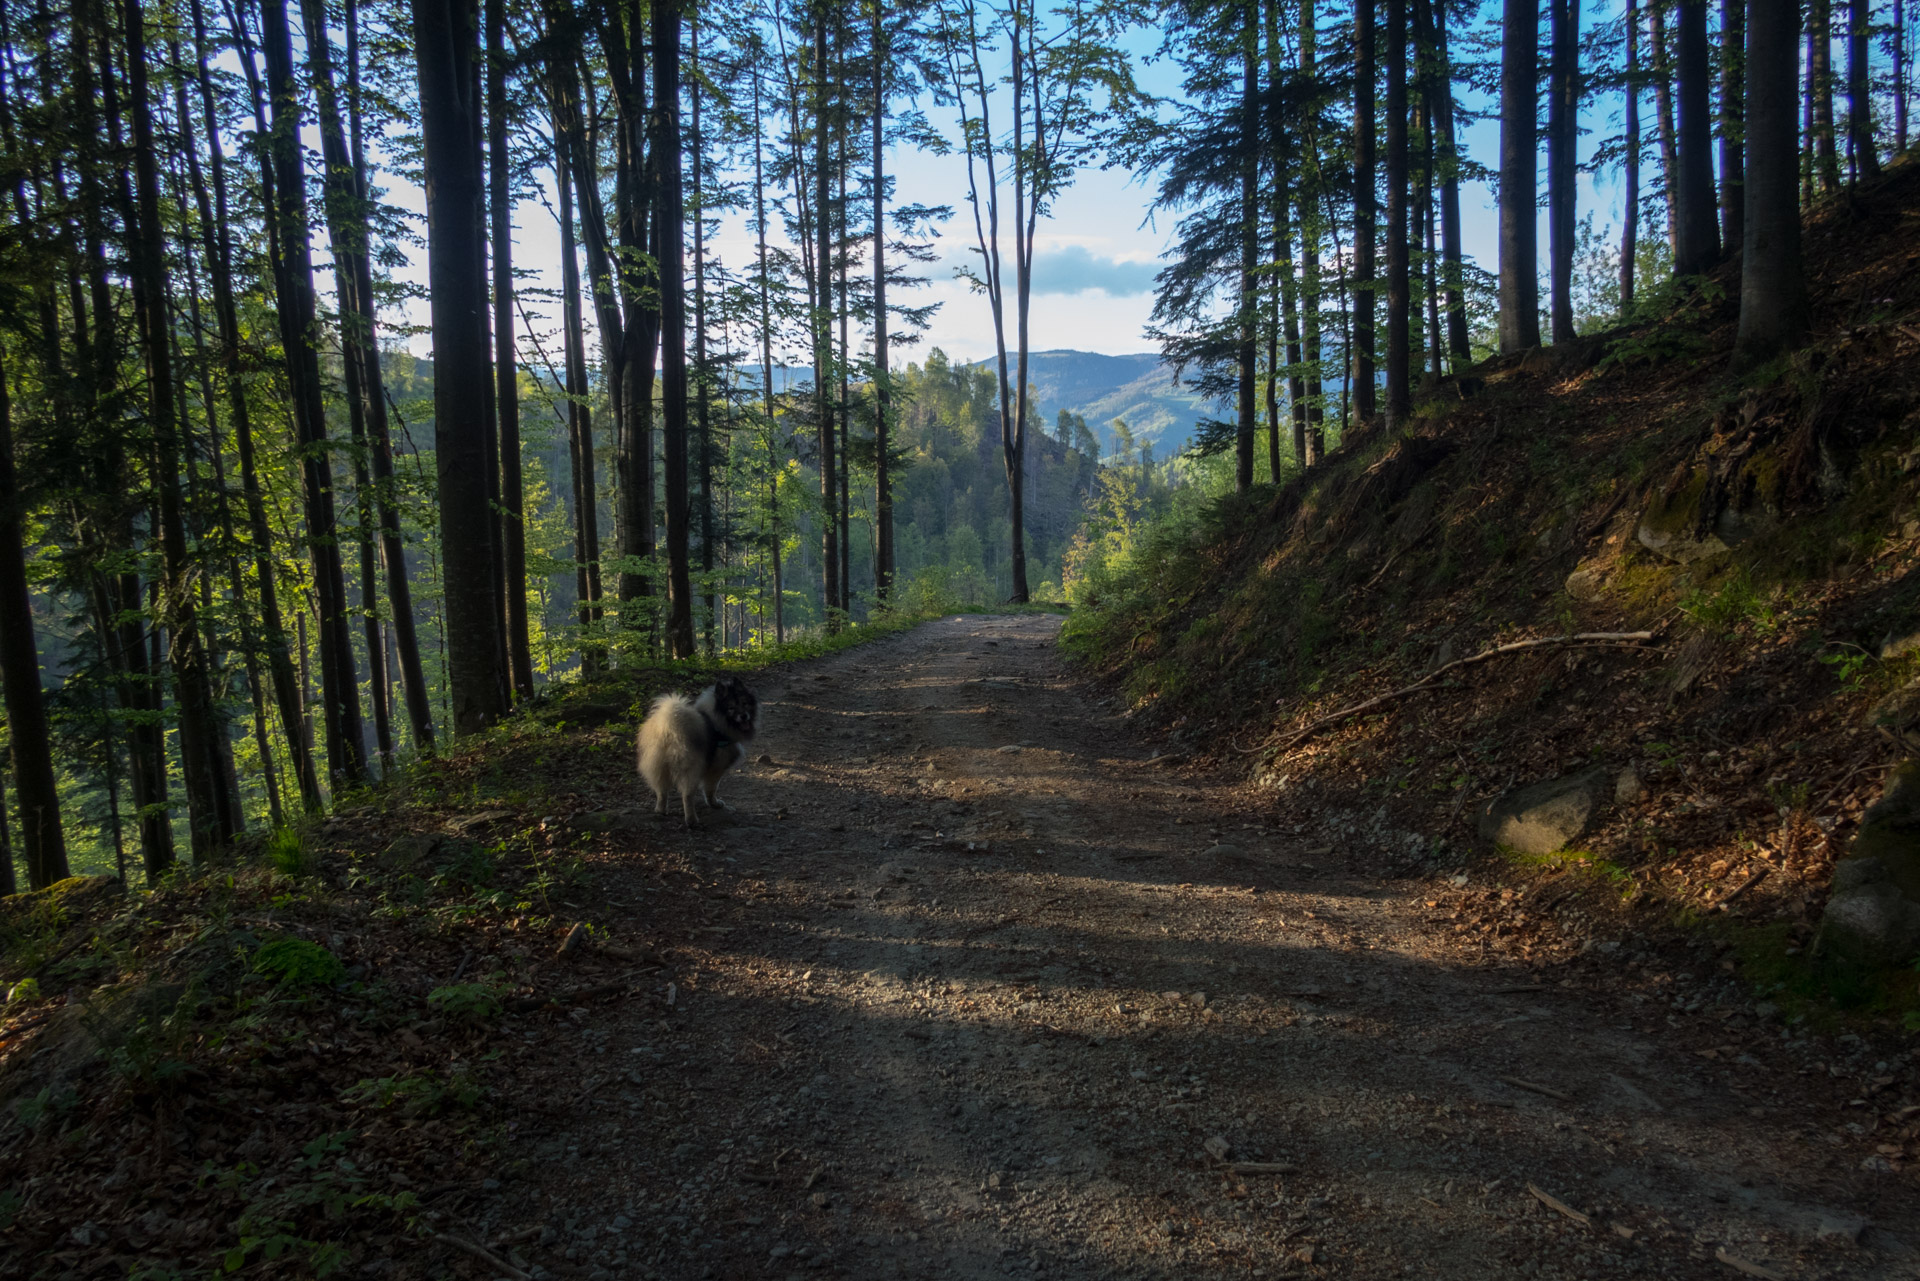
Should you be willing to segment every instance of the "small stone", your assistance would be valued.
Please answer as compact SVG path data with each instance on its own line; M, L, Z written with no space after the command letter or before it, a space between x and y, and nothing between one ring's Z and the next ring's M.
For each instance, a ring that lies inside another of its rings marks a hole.
M1644 792L1642 781L1633 766L1629 765L1616 776L1614 795L1615 803L1619 805L1629 805L1639 802Z
M770 766L776 763L770 754L762 753L756 757L756 764Z
M995 750L1000 754L1017 754L1023 750L1019 745L1013 745L1003 745Z
M584 923L574 923L556 950L556 955L567 955L582 951L586 948L588 937L587 929Z
M1206 1139L1203 1145L1206 1151L1218 1161L1227 1161L1232 1153L1232 1146L1223 1136L1215 1135Z
M1822 1217L1816 1231L1817 1238L1824 1240L1843 1240L1848 1243L1858 1245L1868 1226L1868 1220L1863 1217L1842 1215L1830 1215Z
M1239 847L1228 843L1220 843L1212 846L1204 851L1204 857L1225 858L1238 857L1241 853Z

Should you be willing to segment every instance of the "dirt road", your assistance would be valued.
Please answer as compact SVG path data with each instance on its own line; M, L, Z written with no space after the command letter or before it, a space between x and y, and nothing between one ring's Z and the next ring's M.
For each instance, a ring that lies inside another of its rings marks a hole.
M1434 919L1448 885L1353 876L1341 851L1268 827L1249 792L1170 769L1056 653L1054 617L951 618L781 674L763 689L766 754L722 787L737 808L696 835L644 824L596 890L615 939L647 937L669 956L626 997L513 1033L515 1066L551 1081L549 1108L516 1121L508 1150L525 1161L476 1228L513 1246L534 1276L738 1278L1916 1276L1914 1176L1871 1154L1861 1123L1912 1092L1912 1061L1861 1063L1767 1022L1731 984L1676 986L1623 963L1617 983L1494 967ZM1686 1046L1708 1024L1734 1046L1707 1058Z

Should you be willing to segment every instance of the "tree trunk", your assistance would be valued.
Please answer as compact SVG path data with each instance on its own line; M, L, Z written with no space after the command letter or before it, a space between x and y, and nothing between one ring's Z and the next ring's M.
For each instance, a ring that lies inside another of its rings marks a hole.
M207 59L208 42L201 0L194 0L191 9L194 28L196 76L209 155L214 204L208 255L229 405L229 419L240 470L240 480L255 568L259 611L258 624L264 640L274 698L304 806L311 811L321 804L321 793L317 773L300 731L303 715L279 599L271 536L256 467L252 425L232 278L233 245L226 174L213 89Z
M280 326L285 349L296 437L300 451L309 542L319 617L323 718L330 771L336 784L358 784L367 776L343 571L337 536L332 471L317 350L318 320L312 270L305 181L298 136L302 117L295 83L285 0L261 0L262 42L272 114L270 140L279 260Z
M173 678L183 779L188 794L190 847L197 866L237 835L233 822L238 809L220 765L220 740L226 726L213 697L210 663L196 615L193 579L199 567L189 556L181 479L184 451L174 383L171 324L167 303L164 229L161 222L156 139L149 97L143 11L138 0L124 0L122 13L127 54L135 195L128 215L128 255L136 322L145 359L148 423L153 439L161 541L166 578L164 617L173 637L169 652Z
M495 407L498 420L501 547L507 654L515 697L531 698L534 686L526 596L526 549L518 397L518 371L513 319L514 289L512 270L512 194L508 151L507 56L504 44L504 0L486 0L488 156L493 280L493 318L495 361Z
M363 344L361 381L369 455L392 620L393 645L416 753L430 753L435 744L431 699L421 661L400 515L395 495L395 478L387 399L376 333L367 216L371 201L368 171L363 151L357 0L348 0L345 6L348 62L348 102L355 201L362 250L354 259L356 297L363 301L364 327L358 335Z
M555 166L562 239L561 274L563 333L576 590L576 619L581 630L580 659L583 672L591 674L600 670L600 650L589 634L599 614L596 607L600 594L595 462L589 387L585 364L584 331L580 302L580 281L574 227L573 183L565 160L557 155Z
M1538 12L1536 0L1504 0L1501 76L1501 155L1499 197L1499 341L1502 352L1518 351L1540 345L1537 272L1536 147Z
M361 605L376 744L384 772L393 768L394 746L387 706L387 689L377 607L378 584L374 558L373 487L367 472L368 379L379 387L378 350L374 344L370 268L360 262L368 253L368 230L360 200L356 170L342 125L333 77L327 12L320 0L301 0L301 11L308 52L309 77L315 89L316 110L322 141L324 184L323 205L334 259L336 290L341 312L341 340L354 459L357 542L360 549Z
M1811 48L1809 91L1812 105L1814 160L1820 191L1826 195L1838 190L1840 183L1833 101L1833 75L1831 55L1831 0L1810 0L1808 14Z
M1849 0L1848 62L1848 108L1849 146L1858 178L1870 181L1879 177L1880 167L1873 127L1870 54L1871 12L1868 0Z
M1029 412L1030 307L1035 230L1041 202L1038 175L1043 172L1045 139L1040 111L1041 95L1035 33L1029 27L1023 53L1020 7L1015 5L1010 45L1013 116L1013 170L1016 277L1016 382L1013 389L1015 412L1011 423L1002 422L1002 442L1008 482L1010 519L1011 604L1027 604L1030 598L1024 541L1026 430ZM1022 137L1024 117L1022 105L1026 94L1031 93L1033 149L1031 162Z
M15 470L5 352L0 348L0 680L3 684L9 734L22 821L22 843L30 889L38 890L67 878L69 874L46 709L44 703L25 559L23 527L24 503ZM13 866L9 853L2 890L13 892Z
M470 734L484 729L504 715L488 497L485 439L491 429L485 395L491 367L486 318L486 261L479 234L483 204L476 75L478 16L476 0L412 0L426 178L425 190L428 219L430 310L434 352L435 438L449 679L455 733Z
M1720 99L1720 194L1721 242L1726 252L1731 253L1742 243L1744 234L1743 153L1743 114L1746 0L1721 0Z
M1324 428L1320 262L1323 241L1319 201L1322 195L1317 139L1310 113L1303 114L1302 141L1305 165L1297 180L1302 296L1301 300L1303 381L1309 458L1316 461L1325 453ZM1300 11L1300 70L1303 81L1310 86L1317 84L1317 24L1315 3L1304 3Z
M1579 126L1579 0L1548 0L1551 32L1551 63L1548 110L1548 160L1551 341L1556 344L1571 342L1576 336L1571 293L1577 225L1577 145Z
M1407 0L1386 0L1387 27L1386 72L1386 182L1388 207L1387 270L1386 420L1390 431L1404 430L1411 415L1409 245L1409 155L1407 73Z
M1739 323L1735 357L1736 367L1752 368L1797 345L1804 335L1809 317L1801 250L1801 220L1795 192L1797 171L1796 111L1798 71L1798 9L1792 0L1750 0L1747 34L1745 129L1745 208Z
M684 212L680 118L680 0L651 0L655 66L654 88L655 136L652 148L656 166L658 269L660 310L663 468L668 562L668 596L667 637L674 658L692 658L695 647L689 552L691 506L688 488L688 399L684 291Z
M1908 57L1908 39L1906 9L1906 0L1893 0L1893 30L1891 35L1894 127L1896 153L1904 155L1908 148L1909 110Z
M1677 260L1679 233L1678 215L1679 187L1677 148L1672 86L1674 73L1668 45L1665 4L1671 0L1652 0L1647 9L1649 20L1649 52L1655 91L1656 121L1662 160L1663 193L1666 204L1666 230L1670 255Z
M1626 0L1624 97L1623 220L1619 267L1621 320L1631 315L1634 297L1640 209L1641 129L1639 111L1639 21L1636 0Z
M1258 131L1258 8L1249 4L1243 23L1242 60L1240 235L1241 249L1239 285L1236 459L1236 489L1245 494L1254 485L1257 421L1258 281L1257 277L1259 228L1257 168L1260 149L1255 142Z
M776 644L784 644L784 613L778 492L778 454L773 383L771 298L771 282L767 233L768 225L761 132L754 130L754 213L757 242L759 312L763 381L763 405L765 441L768 457L767 519L768 525L768 550L771 562L774 625ZM760 78L757 67L752 73L754 119L761 119Z
M876 598L884 605L892 600L895 570L894 524L890 449L891 386L888 359L888 325L885 254L885 208L884 129L886 117L886 74L890 52L883 5L872 5L872 87L871 135L873 198L873 339L875 418L875 446Z
M1437 125L1441 200L1440 219L1448 351L1456 372L1471 362L1471 345L1465 293L1460 196L1460 154L1456 134L1456 105L1445 21L1435 21L1432 8L1427 10L1435 61L1431 92L1430 112Z
M694 357L696 447L698 452L700 545L705 604L704 647L709 657L716 655L716 628L724 632L714 572L713 456L709 402L712 379L708 364L705 262L705 231L706 213L704 201L705 136L702 130L702 86L700 62L700 26L697 11L689 23L692 70L689 80L691 114L692 184L695 359Z
M1678 146L1677 163L1679 188L1675 206L1678 235L1674 268L1676 277L1706 273L1718 261L1720 249L1712 154L1711 75L1705 0L1677 0L1679 24L1677 43Z
M813 270L813 329L817 459L819 468L823 596L827 632L838 632L841 621L837 607L840 599L838 533L836 514L836 440L832 389L830 176L829 81L827 10L823 5L815 17L813 58L814 84L814 203L812 212L815 247Z
M1370 421L1376 413L1375 327L1376 305L1375 279L1376 269L1376 69L1375 0L1356 0L1355 9L1354 203L1355 254L1353 391L1355 415L1362 422Z

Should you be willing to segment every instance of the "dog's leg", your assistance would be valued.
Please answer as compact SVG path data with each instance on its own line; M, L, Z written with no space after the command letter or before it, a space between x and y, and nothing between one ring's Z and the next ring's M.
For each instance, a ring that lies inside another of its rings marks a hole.
M697 816L693 797L695 789L689 788L681 792L681 800L686 829L692 830L701 826Z

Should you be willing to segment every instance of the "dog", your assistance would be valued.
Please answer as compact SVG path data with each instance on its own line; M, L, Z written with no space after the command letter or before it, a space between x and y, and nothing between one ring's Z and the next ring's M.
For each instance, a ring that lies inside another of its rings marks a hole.
M749 687L737 677L725 677L692 700L676 693L657 697L636 738L639 776L656 792L656 814L665 817L669 793L679 794L686 828L699 827L694 799L697 794L712 809L730 809L716 795L717 785L728 769L747 760L747 745L758 731L758 699Z

